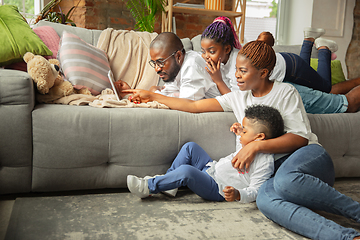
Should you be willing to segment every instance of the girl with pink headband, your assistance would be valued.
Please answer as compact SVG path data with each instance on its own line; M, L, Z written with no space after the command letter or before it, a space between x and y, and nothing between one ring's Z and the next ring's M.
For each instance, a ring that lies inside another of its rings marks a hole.
M231 81L235 75L235 68L236 58L241 46L239 39L229 18L221 16L216 18L204 31L201 36L201 53L207 64L206 70L211 76L212 80L216 83L219 90L222 94L226 93L230 90L237 90L238 88L235 81Z

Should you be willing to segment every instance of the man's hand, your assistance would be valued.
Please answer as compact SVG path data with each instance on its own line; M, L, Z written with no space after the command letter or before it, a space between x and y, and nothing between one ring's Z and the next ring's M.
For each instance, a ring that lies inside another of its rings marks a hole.
M241 130L242 132L242 127L240 123L237 122L235 123L230 127L230 131L236 134L236 135L240 135Z
M154 92L158 90L158 91L162 91L160 90L164 89L164 86L153 86L151 87L150 87L149 91L152 92Z
M240 201L241 197L239 191L235 189L236 188L230 186L226 186L223 190L225 196L225 200L229 202L235 201L236 200Z
M255 157L258 152L257 144L258 144L263 141L252 141L243 147L236 155L232 160L231 162L233 167L237 169L239 173L243 173L248 172L248 170Z
M129 96L128 99L129 100L132 102L137 103L146 103L153 100L151 100L151 95L154 94L156 94L149 91L136 89L131 89L129 90L123 90L122 93L126 93L127 94L131 93L134 95Z

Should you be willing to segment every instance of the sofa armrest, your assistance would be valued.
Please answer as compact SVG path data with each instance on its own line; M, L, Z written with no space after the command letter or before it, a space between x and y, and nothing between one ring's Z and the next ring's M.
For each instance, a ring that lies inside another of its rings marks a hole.
M35 102L35 96L33 82L30 76L25 72L14 70L10 70L0 69L0 158L0 194L19 192L29 192L31 189L31 174L32 152L32 119L31 115Z

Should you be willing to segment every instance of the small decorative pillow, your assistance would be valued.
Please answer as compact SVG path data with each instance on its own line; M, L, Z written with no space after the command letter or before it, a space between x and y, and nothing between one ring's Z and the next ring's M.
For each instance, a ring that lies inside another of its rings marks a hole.
M36 55L51 55L53 54L49 49L30 27L27 23L23 17L19 12L17 7L12 5L2 5L0 8L0 52L0 66L4 66L12 63L22 61L23 55L27 52L31 52Z
M346 81L342 68L340 60L332 60L331 63L331 77L332 85L333 85L340 82ZM311 58L310 65L313 69L317 70L318 64L318 59L316 58Z
M72 83L76 89L88 88L94 96L100 94L103 89L111 88L111 86L107 75L110 68L107 56L105 52L87 43L74 34L64 31L60 42L60 46L58 54L58 59L60 62L63 73L66 79Z
M50 26L42 26L32 29L52 52L54 54L51 56L44 56L46 59L57 58L57 55L59 47L60 38L56 31Z

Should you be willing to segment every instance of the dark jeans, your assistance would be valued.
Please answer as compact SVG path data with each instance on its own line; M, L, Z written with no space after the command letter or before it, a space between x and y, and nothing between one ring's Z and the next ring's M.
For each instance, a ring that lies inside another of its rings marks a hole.
M320 49L318 52L318 68L316 72L310 65L310 59L313 43L309 41L305 40L304 41L301 49L300 56L292 53L281 52L280 54L284 57L286 64L286 74L283 82L290 82L324 92L329 93L331 90L332 85L331 82L331 51L327 49Z

